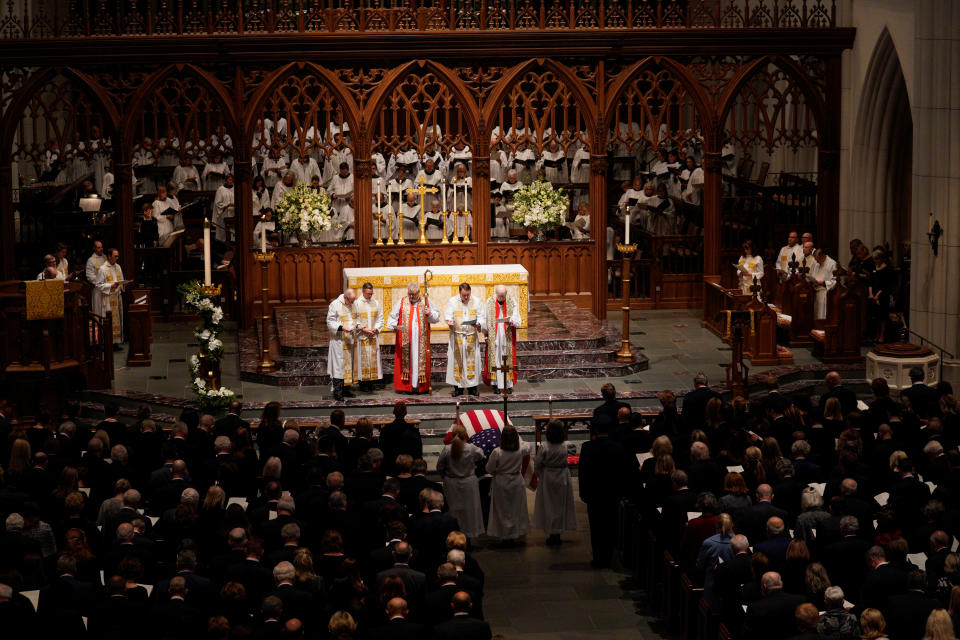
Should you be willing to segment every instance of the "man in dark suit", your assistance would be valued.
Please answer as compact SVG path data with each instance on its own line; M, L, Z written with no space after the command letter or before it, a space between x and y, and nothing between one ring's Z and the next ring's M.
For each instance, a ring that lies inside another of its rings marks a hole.
M919 367L912 367L909 372L911 386L900 391L900 398L908 400L911 407L918 417L923 418L939 414L939 397L937 391L924 383L924 370Z
M608 417L611 424L617 424L619 410L624 407L630 410L630 406L626 403L616 400L616 390L614 385L608 382L602 385L601 390L601 395L604 401L603 403L594 409L593 413L595 421L600 415Z
M451 619L435 626L434 633L436 640L490 640L492 636L492 631L488 623L470 616L470 611L472 604L470 595L463 591L459 591L453 596L451 604L453 615Z
M733 536L730 543L733 557L725 562L719 563L714 571L714 581L713 588L715 596L721 600L720 614L724 622L729 623L740 618L739 603L737 597L737 593L741 585L752 580L750 544L746 536L740 534Z
M155 635L160 638L173 638L191 640L195 638L200 638L205 630L205 619L200 610L193 607L186 602L187 590L185 578L179 577L171 578L168 589L169 600L154 607L152 618L152 629Z
M368 451L359 457L356 471L348 475L345 484L345 491L351 502L358 505L370 500L376 499L380 494L385 476L379 469L380 462L376 462L372 451Z
M213 586L210 579L196 573L197 563L196 553L191 550L187 549L179 552L176 559L176 573L174 577L178 576L184 579L187 589L186 603L202 611L212 603L214 593ZM163 602L169 599L169 586L172 578L166 578L158 581L152 593L154 602Z
M39 620L33 606L27 597L19 593L15 593L9 585L0 583L0 628L4 629L4 634L12 638L26 638L31 634L35 633Z
M403 598L397 597L389 600L385 606L387 622L379 627L372 630L369 637L375 640L420 640L425 637L426 630L424 625L412 622L407 619L409 612L407 603Z
M384 472L388 474L396 474L396 457L403 454L411 456L414 460L422 458L423 452L422 441L419 429L405 420L407 413L406 403L402 400L395 401L393 412L394 420L390 423L385 425L380 429L379 443L384 455Z
M250 426L249 422L241 418L242 408L242 402L235 400L230 403L227 414L217 420L214 425L214 435L232 437L236 434L237 429L242 428L249 430Z
M795 468L792 462L786 458L780 458L775 465L779 480L773 487L774 497L773 504L777 507L783 509L789 514L791 524L801 512L800 500L803 490L808 485L795 476Z
M680 418L681 424L686 431L702 427L704 423L706 403L713 398L720 398L719 394L709 388L707 376L699 371L694 378L694 389L683 396L682 411Z
M244 585L247 593L248 602L254 603L261 602L265 595L272 590L274 584L273 573L260 562L264 552L262 540L256 537L251 537L246 543L245 559L226 565L222 573L221 583L233 581Z
M868 541L858 536L860 528L857 517L850 515L840 518L840 526L841 538L827 545L824 550L823 562L833 583L838 585L848 594L856 594L860 593L864 575L865 555L870 546Z
M285 561L278 564L272 571L277 585L275 590L268 595L274 596L280 599L283 604L283 613L282 618L284 622L292 618L296 618L307 624L314 619L314 613L315 607L323 604L314 602L314 598L309 592L298 589L294 584L296 574L293 564Z
M743 525L737 527L738 531L747 536L750 540L759 541L765 537L766 525L770 517L778 517L785 521L789 518L787 511L773 505L774 493L771 486L767 484L760 484L755 493L757 502L748 509L743 518Z
M418 566L426 572L433 573L438 565L442 563L446 552L446 539L450 532L460 530L457 518L443 512L444 496L438 492L427 489L426 500L422 507L422 511L410 520L408 530L408 537L413 547L417 550Z
M843 385L843 379L837 371L830 371L825 377L825 381L828 388L827 392L820 397L819 408L822 414L827 400L832 397L836 397L840 402L842 411L844 416L856 410L857 405L856 396L854 392Z
M579 471L579 496L587 505L592 551L592 566L599 568L610 566L612 553L616 537L616 527L620 499L628 492L637 468L636 458L630 458L622 444L609 438L609 429L614 421L603 414L593 420L592 427L595 439L585 442L581 448Z
M77 568L76 560L72 556L64 555L57 559L57 570L58 576L48 585L40 589L37 612L44 618L51 616L65 618L72 615L81 616L88 616L96 600L96 591L94 585L76 578Z
M282 441L267 449L263 456L264 461L274 456L281 461L281 484L285 489L294 490L298 483L299 464L301 460L299 448L300 439L298 430L292 429L285 429L282 435Z
M171 477L165 484L156 491L150 505L150 514L161 515L166 511L175 508L180 504L183 491L188 488L194 488L187 478L188 474L187 465L184 460L179 459L174 461L171 467Z
M693 442L690 448L690 463L687 469L688 479L691 491L696 492L710 491L717 495L722 493L725 469L712 459L709 446L702 442Z
M398 520L405 522L407 518L406 509L398 502L399 492L399 483L396 478L387 478L384 482L381 496L373 500L369 500L361 505L360 514L361 526L366 533L365 540L368 552L381 545L389 523Z
M783 591L781 577L777 572L767 572L762 576L761 585L763 597L759 600L750 604L746 611L743 628L743 637L747 640L780 640L792 634L792 625L788 622L793 620L795 608L804 602L804 596L788 594Z
M886 613L890 637L900 640L920 640L924 635L927 618L934 609L943 608L938 600L927 595L924 590L926 586L926 578L924 572L918 570L909 572L907 578L907 593L889 596Z
M457 584L458 573L456 567L450 563L443 563L437 569L438 587L427 594L424 603L422 618L426 624L433 627L450 619L453 615L452 602L454 596L457 592L468 591ZM476 594L470 593L472 599L476 599Z
M765 378L766 395L759 399L760 408L763 415L766 415L769 410L774 409L781 415L792 405L792 401L786 396L780 392L778 379L775 375L770 375Z
M874 546L867 551L867 562L870 569L863 581L860 599L857 605L863 608L873 607L888 612L888 600L890 596L906 593L907 587L907 572L890 564L882 547Z
M410 562L412 555L412 549L409 543L403 541L396 544L393 551L394 565L390 568L377 574L376 583L378 588L390 577L395 576L400 577L406 588L407 600L414 611L418 611L425 595L426 587L426 579L425 574L410 567Z
M101 561L106 576L115 575L122 560L127 557L133 557L140 560L144 573L144 579L153 583L157 569L155 557L151 549L143 545L134 544L135 530L131 523L123 523L116 528L116 545L102 556Z
M300 546L301 534L301 527L299 523L295 521L287 521L277 533L276 538L280 544L279 548L275 545L266 555L263 562L266 567L273 568L282 562L288 562L292 563L296 552ZM265 540L263 541L268 550L271 545ZM281 519L279 514L277 519L271 522Z
M114 576L107 580L106 586L107 592L106 597L96 604L90 614L88 622L88 632L92 637L101 638L105 640L119 640L128 637L130 629L137 623L138 619L144 612L142 606L131 601L125 592L125 580L120 576Z
M21 570L25 568L25 561L28 556L39 558L41 554L41 545L35 540L23 534L25 521L20 513L11 513L4 521L5 532L0 533L0 571L15 570Z
M937 586L939 580L944 574L944 567L946 558L950 553L951 538L945 531L937 530L932 533L929 538L929 549L925 569L927 580L927 588L929 593L933 593Z
M766 527L766 538L754 545L755 551L766 555L770 562L770 568L779 571L785 569L787 548L792 540L783 520L778 517L771 517L768 521Z
M695 511L697 502L697 493L691 490L688 484L687 472L677 469L671 475L672 486L673 492L663 500L660 526L657 531L658 539L663 540L664 546L676 555L682 539L688 518L688 512Z
M930 498L930 488L916 477L912 460L905 458L899 462L900 480L893 484L889 492L888 504L893 507L898 521L904 529L910 529L918 522L922 521L923 510Z
M403 468L396 468L398 480L400 484L400 494L399 499L404 505L410 514L419 513L423 507L420 501L421 492L425 489L430 489L443 495L442 485L427 479L427 462L420 457L411 461L409 471L406 475Z

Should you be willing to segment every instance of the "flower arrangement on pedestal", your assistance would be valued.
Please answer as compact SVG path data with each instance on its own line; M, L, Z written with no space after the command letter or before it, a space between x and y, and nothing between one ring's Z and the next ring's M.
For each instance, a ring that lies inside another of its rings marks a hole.
M287 237L298 236L301 246L309 245L311 235L317 233L330 230L334 225L330 207L331 199L324 189L318 191L305 184L296 186L282 196L276 207L277 223Z
M207 294L198 280L178 285L178 290L184 298L185 305L202 317L203 324L196 328L194 333L200 348L199 353L190 357L188 364L191 377L191 386L202 409L226 407L235 397L235 392L219 385L219 363L224 353L224 345L218 336L222 328L223 312L221 307L214 301L213 297Z
M537 239L542 241L544 232L561 225L566 221L566 217L569 210L569 198L562 189L554 189L551 183L538 179L532 184L523 186L515 192L513 200L514 208L511 218L512 221L527 228L536 230Z

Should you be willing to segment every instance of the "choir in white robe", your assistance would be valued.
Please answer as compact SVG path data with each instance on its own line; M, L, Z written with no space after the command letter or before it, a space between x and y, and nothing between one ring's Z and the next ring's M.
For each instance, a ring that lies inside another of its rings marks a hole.
M438 458L436 468L442 479L444 492L450 516L456 518L463 533L469 537L475 537L483 534L485 530L479 492L479 484L476 474L476 464L484 459L483 451L474 444L466 443L459 459L454 458L451 451L453 445L445 445Z
M100 317L105 317L109 314L112 319L112 343L123 343L123 326L121 292L122 285L114 289L112 284L123 280L123 273L119 264L111 265L106 261L99 269L94 283L96 289L92 301L93 312Z
M400 217L399 221L402 227L402 233L406 242L414 242L419 238L420 218L420 204L414 204L412 205L405 201L400 207Z
M179 165L173 171L172 181L177 185L178 189L184 190L199 190L201 183L199 173L196 167L192 165L189 166Z
M351 173L345 177L336 174L330 182L329 192L331 199L331 206L334 217L335 227L329 233L329 239L325 241L337 242L354 239L354 229L349 228L349 224L353 223L355 218L355 211L352 204L354 193L354 178Z
M572 223L568 223L568 227L571 231L572 240L582 240L589 239L590 231L590 218L589 213L583 214L578 212Z
M419 358L420 324L415 321L408 325L410 329L409 342L403 346L410 349L410 373L409 380L415 385L419 379ZM401 305L406 296L395 303L389 316L386 327L387 331L396 331L398 323ZM409 315L418 319L424 308L424 300L422 296L417 303L409 307ZM434 305L430 304L427 318L431 326L440 320L440 312ZM404 324L409 323L409 317L404 317Z
M174 222L167 215L174 215L179 207L175 209L173 204L168 197L163 200L156 199L152 204L153 208L153 216L157 221L158 229L159 243L161 246L174 229Z
M271 207L275 210L285 194L291 190L292 190L293 186L288 186L282 182L276 184L273 190L271 201Z
M750 286L753 286L753 278L756 277L760 281L763 277L763 262L761 256L741 256L737 264L737 274L739 279L740 289L743 294L751 294Z
M234 218L234 188L223 185L218 188L215 196L213 218L213 223L215 230L216 239L225 243L228 237L227 230L227 220Z
M272 188L276 186L281 180L288 170L286 160L281 157L275 158L267 157L263 162L261 174L267 187Z
M590 158L589 151L585 148L581 147L575 152L571 166L570 173L570 183L589 183L590 168L589 166Z
M543 442L534 459L534 470L538 478L534 508L533 525L549 535L557 535L563 532L577 530L574 496L568 464L566 443L557 443Z
M131 162L131 165L134 169L142 167L152 167L155 163L156 159L152 148L138 147L134 152ZM141 174L144 175L143 181L141 186L143 193L154 193L156 190L156 185L153 179L149 175L142 171Z
M369 336L360 333L357 337L357 368L360 381L379 381L382 377L382 370L379 340L379 335ZM372 297L368 300L361 295L354 303L357 313L357 326L379 332L383 330L385 319L380 302Z
M511 336L516 334L507 330L511 324L514 329L520 326L522 321L518 302L507 293L505 305L498 305L495 294L488 299L485 305L483 330L487 333L488 337L486 353L488 360L492 355L495 366L502 366L504 356L507 356L513 367L515 363L515 342ZM503 371L497 371L495 378L490 379L490 384L503 389L504 375ZM514 370L506 378L506 388L513 388L516 371ZM498 316L510 318L510 324L497 322ZM495 309L493 313L489 312L491 308Z
M276 224L274 220L264 221L261 219L256 223L253 234L253 238L254 246L258 247L260 246L260 242L262 230L265 230L268 237L267 245L270 246L269 236L276 231Z
M815 288L816 294L814 307L815 319L824 319L827 314L828 292L835 287L836 281L834 272L837 268L837 264L835 260L827 256L822 264L814 259L810 268L809 277ZM819 281L823 281L823 285L818 284Z
M303 184L310 185L313 176L316 176L322 180L322 172L316 160L308 157L307 162L303 162L299 158L290 164L290 171L294 173L297 184Z
M702 204L704 177L703 168L697 167L692 170L684 169L681 173L681 179L687 182L682 192L682 196L683 200L697 206L701 206Z
M490 492L491 499L487 530L489 536L511 539L526 535L530 528L526 496L526 484L522 474L522 462L524 457L531 454L532 448L529 444L521 442L520 447L517 451L505 451L498 447L492 451L486 465L486 471L493 476Z
M425 218L425 233L428 240L433 241L441 240L443 236L443 232L444 216L441 215L440 206L441 205L437 204L426 211ZM449 236L451 219L447 215L447 231Z
M483 325L484 306L481 300L472 295L465 304L458 293L448 301L445 311L445 321L454 323L449 332L449 336L446 375L446 384L461 388L471 388L479 385L482 372L479 332ZM468 322L473 322L476 324L463 324Z
M357 381L357 371L355 354L356 346L355 334L356 320L356 301L350 305L346 305L343 293L329 304L326 320L330 336L328 354L328 365L327 372L331 379L343 380L344 386L350 386Z
M224 184L226 175L230 173L229 166L224 162L215 163L209 161L204 167L202 174L202 178L205 189L209 191L215 191Z
M550 151L544 151L537 164L537 168L543 170L546 180L554 184L562 184L568 182L568 175L566 158L562 150Z
M85 275L88 282L92 284L96 283L99 270L102 265L106 263L106 257L103 255L92 254L88 259L85 266Z

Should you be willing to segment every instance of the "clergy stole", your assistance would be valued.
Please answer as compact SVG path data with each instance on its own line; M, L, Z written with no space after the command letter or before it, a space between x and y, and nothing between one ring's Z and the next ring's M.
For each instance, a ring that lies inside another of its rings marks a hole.
M358 337L358 346L357 353L359 360L359 379L363 381L378 380L378 364L379 352L378 335L370 336L360 333ZM369 329L375 329L378 323L379 308L376 301L368 301L362 298L354 301L354 306L357 310L357 325Z
M112 320L112 338L114 343L121 343L123 340L123 333L121 313L121 292L119 287L106 295ZM101 268L105 273L105 282L110 283L122 281L119 266L106 264Z
M401 301L398 322L398 346L401 356L401 381L410 383L410 343L414 321L419 328L418 353L418 376L417 387L426 383L428 374L426 358L427 348L430 338L430 325L428 315L420 311L425 302L423 298L417 303L415 310L411 307L409 298L405 296Z
M461 300L458 304L459 308L454 311L454 325L453 329L454 349L454 378L457 382L461 382L465 379L472 380L477 376L476 367L477 325L462 325L466 321L477 321L477 310L472 300L464 306Z
M357 322L355 300L353 309L340 302L339 318L342 329L340 333L341 337L343 360L343 382L344 386L351 386L354 381L355 364L354 359L354 353L356 346L354 341Z
M512 378L514 385L517 379L516 364L516 328L505 323L496 323L499 318L512 318L515 308L515 300L508 295L504 304L499 304L494 295L488 300L486 318L489 336L486 353L486 372L488 385L498 382L498 371L494 368L503 366L502 356L511 353ZM503 336L503 350L499 358L497 346L501 336ZM504 386L509 382L504 375Z

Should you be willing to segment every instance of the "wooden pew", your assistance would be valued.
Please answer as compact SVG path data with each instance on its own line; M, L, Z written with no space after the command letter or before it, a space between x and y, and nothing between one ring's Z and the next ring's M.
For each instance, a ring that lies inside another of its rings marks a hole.
M792 355L788 357L789 362L785 360L786 356L782 357L777 346L777 313L770 306L753 297L745 306L746 309L754 312L752 330L745 331L744 344L744 356L749 359L754 366L767 366L792 363Z
M827 363L840 363L859 362L863 360L860 350L861 337L863 332L862 321L866 298L863 288L854 284L847 286L845 282L840 282L828 293L827 316L822 322L822 328L811 330L810 335L814 341L813 350L814 355Z
M812 285L804 275L795 272L785 283L785 293L783 301L783 313L791 316L790 329L790 346L808 346L813 344L813 340L810 336L810 332L814 327L814 310L815 292Z

